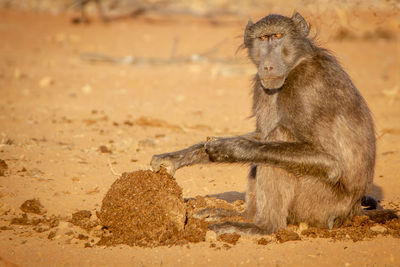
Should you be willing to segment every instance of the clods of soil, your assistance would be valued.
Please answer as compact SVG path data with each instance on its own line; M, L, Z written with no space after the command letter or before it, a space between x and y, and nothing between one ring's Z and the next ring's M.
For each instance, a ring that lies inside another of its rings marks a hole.
M276 238L278 242L283 243L289 241L301 240L300 236L296 232L285 229L280 229L276 234Z
M26 200L20 207L21 210L26 213L32 213L40 215L41 215L47 212L46 211L43 206L38 199L29 199L31 200Z
M241 236L237 233L226 233L218 236L218 240L221 241L234 245L237 243Z
M339 228L335 228L330 230L317 228L312 227L304 230L300 233L304 236L314 238L329 238L333 240L341 240L350 239L355 242L373 238L379 235L387 236L391 236L395 238L400 238L400 218L393 218L388 220L384 222L377 222L372 219L374 219L367 216L355 216L352 220L347 222L346 224Z
M86 210L82 210L72 214L72 217L70 221L72 224L80 227L88 231L98 225L98 222L95 220L91 220L92 214L90 211Z

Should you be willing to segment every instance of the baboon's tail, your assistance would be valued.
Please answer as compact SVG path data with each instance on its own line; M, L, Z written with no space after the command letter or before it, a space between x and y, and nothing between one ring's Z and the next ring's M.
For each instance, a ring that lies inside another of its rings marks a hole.
M360 215L364 215L369 217L372 221L383 224L387 221L391 221L390 220L399 218L395 210L385 209L383 210L362 210Z
M378 223L382 223L382 224L392 219L399 218L396 211L395 210L385 209L376 209L381 206L379 206L378 201L373 198L369 196L364 196L361 201L361 204L362 208L359 213L359 215L363 216L367 216L373 221Z

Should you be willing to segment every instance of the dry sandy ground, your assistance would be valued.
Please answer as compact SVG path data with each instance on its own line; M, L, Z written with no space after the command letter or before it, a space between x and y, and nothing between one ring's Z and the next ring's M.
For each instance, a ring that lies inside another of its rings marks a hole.
M241 18L225 18L218 24L199 18L182 17L163 18L157 17L115 21L106 25L98 22L88 25L72 25L67 17L32 14L0 9L0 157L8 166L4 176L0 176L0 226L9 226L9 218L21 214L19 207L26 199L38 198L49 214L66 218L78 210L98 210L104 195L119 173L149 168L149 162L153 154L176 150L203 140L208 136L225 136L252 131L254 120L248 118L250 111L250 82L255 70L241 51L235 53L242 40L242 34L246 21ZM26 226L12 226L12 231L5 227L0 229L0 255L3 266L125 266L149 266L153 265L176 266L279 266L400 266L400 239L382 236L358 242L323 239L308 239L280 244L273 242L267 245L258 245L253 237L241 238L237 244L227 249L217 242L217 248L211 248L209 242L171 247L145 248L123 246L84 248L84 242L73 237L48 239L49 232L37 232ZM391 38L378 34L369 38L328 39L321 35L320 43L334 51L366 99L374 115L378 139L378 156L374 186L370 192L387 208L398 208L400 204L400 86L400 67L398 34ZM186 197L227 192L243 192L246 184L247 166L220 165L216 166L197 166L179 170L175 176ZM206 52L216 46L210 62L202 62L195 59L185 64L133 64L99 62L93 63L81 58L82 54L95 53L116 57L133 56L147 58L169 59L174 53L177 58ZM106 146L112 153L102 153L99 146ZM234 59L234 64L223 63L221 59Z

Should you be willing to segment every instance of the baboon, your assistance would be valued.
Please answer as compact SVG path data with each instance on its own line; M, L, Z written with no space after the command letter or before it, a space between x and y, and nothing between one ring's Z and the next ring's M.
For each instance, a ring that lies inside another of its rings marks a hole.
M164 165L171 174L181 167L201 163L246 163L251 164L246 195L246 208L245 215L252 223L227 222L214 224L210 228L220 233L234 231L253 234L266 234L275 232L286 227L288 223L295 224L305 222L312 226L327 228L338 227L346 220L363 213L361 201L373 180L376 148L373 119L365 101L333 55L327 50L316 45L309 35L309 25L299 13L295 13L291 18L276 14L269 15L254 23L249 21L244 33L244 45L252 62L259 68L254 78L253 93L253 115L256 119L256 128L254 132L245 135L223 138L213 138L180 151L152 156L151 167L156 170Z

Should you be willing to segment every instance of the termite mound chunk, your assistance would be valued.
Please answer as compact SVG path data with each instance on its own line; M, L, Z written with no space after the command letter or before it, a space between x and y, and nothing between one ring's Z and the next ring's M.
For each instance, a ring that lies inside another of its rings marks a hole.
M111 233L102 238L99 243L101 245L107 245L124 244L151 247L163 245L171 245L187 243L185 228L191 228L187 226L186 207L182 195L182 190L176 182L175 179L163 170L159 172L155 172L148 170L142 170L129 173L125 173L114 182L102 201L102 206L98 215L102 225Z

